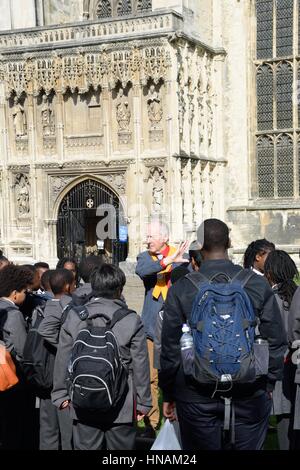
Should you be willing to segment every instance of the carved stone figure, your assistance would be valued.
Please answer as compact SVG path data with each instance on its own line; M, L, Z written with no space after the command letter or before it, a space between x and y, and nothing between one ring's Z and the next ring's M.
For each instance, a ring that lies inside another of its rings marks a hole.
M162 208L163 199L164 187L164 176L162 170L158 169L159 168L154 168L151 172L153 188L152 191L152 209L154 213L156 213L161 212Z
M52 134L54 134L54 118L52 106L50 104L46 95L43 95L42 102L41 116L42 118L43 134L44 136L48 136Z
M16 185L17 205L18 215L20 216L28 214L30 212L30 208L29 199L30 195L29 184L27 176L21 174L17 176L16 181Z
M116 118L118 123L119 129L119 131L129 131L129 126L131 117L131 113L129 108L129 104L127 99L124 95L124 91L123 88L120 88L117 99L116 112Z
M18 98L16 96L14 99L14 105L12 109L13 120L15 132L16 137L20 137L26 135L27 133L27 129L26 131L27 126L26 121L26 116L24 108L20 103Z
M163 111L162 107L161 100L158 93L155 89L155 85L151 84L148 95L147 99L148 109L148 114L152 129L158 127L163 115Z

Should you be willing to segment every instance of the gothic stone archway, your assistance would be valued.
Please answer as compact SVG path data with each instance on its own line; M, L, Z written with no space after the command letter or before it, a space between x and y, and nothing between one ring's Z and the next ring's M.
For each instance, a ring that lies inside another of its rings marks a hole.
M119 199L116 194L103 184L93 179L88 179L81 182L71 189L64 197L59 207L57 229L57 254L59 259L66 256L73 257L79 261L89 254L102 254L104 250L97 250L97 238L96 229L97 225L106 214L102 217L96 215L97 207L103 204L109 204L115 208L116 220L114 221L116 236L114 239L104 239L104 248L109 261L115 264L125 260L127 256L128 243L119 241L119 232L120 216L122 216L122 208Z

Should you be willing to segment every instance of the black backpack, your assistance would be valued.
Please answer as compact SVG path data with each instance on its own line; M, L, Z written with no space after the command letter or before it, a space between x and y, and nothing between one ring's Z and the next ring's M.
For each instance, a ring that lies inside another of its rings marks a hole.
M74 343L72 350L71 359L68 370L69 376L70 395L72 403L75 408L89 412L99 412L104 414L112 411L118 407L126 395L128 388L128 371L121 358L118 344L115 336L112 330L115 324L133 311L123 308L116 311L111 319L104 314L98 314L90 318L87 308L83 306L80 310L76 309L77 313L82 320L87 320L87 327L80 330ZM97 317L102 317L104 320L104 326L93 326L93 319Z
M34 324L29 331L26 340L23 353L22 367L24 372L27 383L33 388L37 396L41 398L49 398L53 385L53 376L56 348L45 340L39 333L38 330L40 324L44 318L44 311L45 305L39 305L35 310L37 316Z

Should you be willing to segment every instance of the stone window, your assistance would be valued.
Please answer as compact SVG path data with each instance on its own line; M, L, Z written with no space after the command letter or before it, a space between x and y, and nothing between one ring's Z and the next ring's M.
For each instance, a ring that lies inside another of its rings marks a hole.
M119 16L130 15L132 12L132 1L130 0L119 0L117 7L117 15Z
M257 98L256 113L257 117L256 128L256 157L257 191L258 197L270 199L283 198L299 198L299 183L297 182L299 175L295 176L295 168L300 174L299 151L300 133L298 132L300 120L300 108L298 103L300 96L299 88L300 68L298 36L296 32L297 21L300 16L300 0L256 0L257 33L256 38L256 90ZM296 5L299 10L295 17Z
M151 10L152 6L152 1L150 0L138 0L137 3L137 11L140 12L147 11Z
M110 0L100 0L97 5L96 10L96 16L99 18L108 18L112 16L112 6Z

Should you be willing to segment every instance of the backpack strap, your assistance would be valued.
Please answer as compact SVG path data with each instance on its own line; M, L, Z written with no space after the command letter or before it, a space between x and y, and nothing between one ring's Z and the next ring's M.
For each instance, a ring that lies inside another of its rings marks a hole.
M239 281L244 289L244 287L245 287L248 282L254 275L253 271L248 269L242 269L231 279L231 283L233 283L235 281Z
M116 311L113 316L110 323L110 328L113 328L117 322L121 320L125 317L131 313L135 313L135 311L129 309L124 307L122 307Z
M186 274L185 277L187 279L192 283L197 290L199 289L201 283L205 282L209 282L209 279L201 273L199 272L194 272L192 273Z

